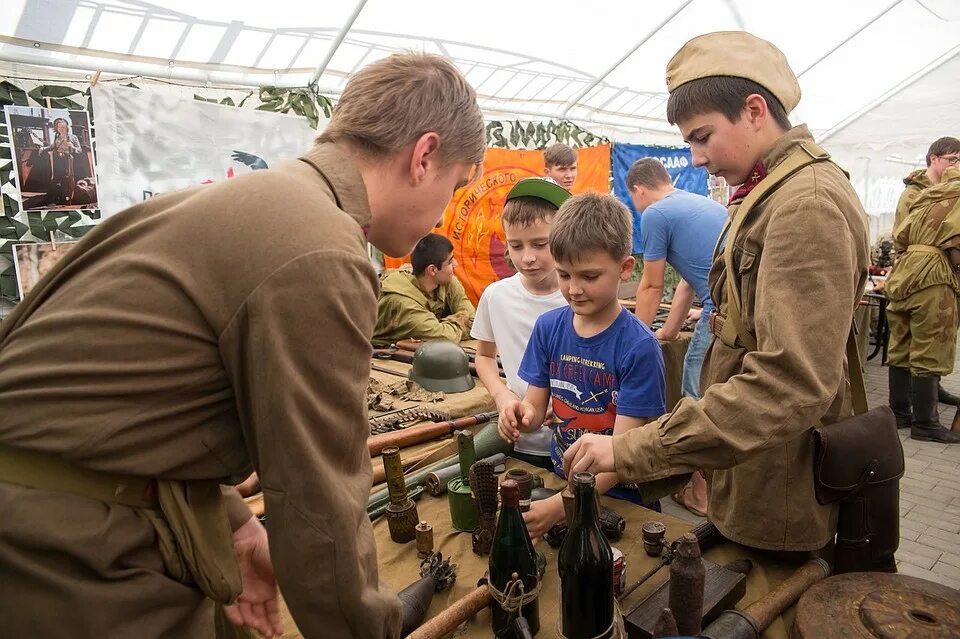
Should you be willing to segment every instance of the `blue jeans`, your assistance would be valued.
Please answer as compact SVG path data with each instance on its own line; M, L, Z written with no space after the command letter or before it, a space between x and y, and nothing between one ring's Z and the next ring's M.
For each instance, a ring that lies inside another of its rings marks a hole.
M713 339L709 327L709 316L714 307L705 305L700 319L696 325L685 356L682 378L682 395L696 399L700 399L700 375L705 355Z

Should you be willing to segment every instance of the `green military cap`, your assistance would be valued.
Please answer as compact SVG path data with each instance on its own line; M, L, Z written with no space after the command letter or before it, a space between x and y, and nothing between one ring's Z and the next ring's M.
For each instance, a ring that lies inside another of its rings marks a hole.
M666 82L669 93L686 83L701 78L720 76L738 77L750 80L762 86L778 99L788 115L797 105L801 97L801 90L796 76L790 67L784 54L770 42L743 31L729 31L704 34L687 41L668 63L666 71Z
M572 194L550 178L541 178L535 177L522 179L510 190L506 197L506 201L516 198L523 197L535 197L544 200L559 209L560 207Z

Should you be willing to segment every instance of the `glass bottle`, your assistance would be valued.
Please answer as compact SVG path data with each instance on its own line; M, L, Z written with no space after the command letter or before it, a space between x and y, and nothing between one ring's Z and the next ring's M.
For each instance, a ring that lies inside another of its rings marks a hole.
M489 560L489 576L491 584L501 592L505 592L509 582L515 578L522 579L525 593L533 592L539 581L536 553L520 511L519 488L516 481L507 479L500 485L501 509L495 532ZM539 632L539 601L535 599L521 607L519 612L507 612L495 601L492 606L492 624L494 635L499 639L515 637L510 623L519 615L527 620L532 636Z
M558 570L561 582L561 632L566 639L587 639L609 635L614 617L613 560L611 547L601 529L598 517L599 507L595 491L596 479L592 473L575 473L571 482L574 499L573 512L568 531L558 555Z

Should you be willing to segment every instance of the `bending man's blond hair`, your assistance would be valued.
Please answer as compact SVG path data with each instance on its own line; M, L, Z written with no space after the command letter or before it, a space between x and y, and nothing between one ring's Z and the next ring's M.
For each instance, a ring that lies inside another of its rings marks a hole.
M479 168L486 150L483 116L477 104L476 93L456 67L448 59L432 54L409 52L395 54L364 67L349 80L333 111L331 120L327 127L317 138L317 143L346 140L375 160L390 155L428 132L436 132L440 138L440 157L445 161L470 163Z

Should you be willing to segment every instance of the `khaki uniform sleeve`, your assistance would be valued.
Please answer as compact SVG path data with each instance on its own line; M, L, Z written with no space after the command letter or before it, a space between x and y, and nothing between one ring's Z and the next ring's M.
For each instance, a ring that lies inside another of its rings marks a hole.
M901 195L896 206L895 213L895 219L892 233L893 235L895 251L900 252L905 251L907 245L896 238L896 232L902 223L906 218L913 203L919 194L918 190L907 188Z
M763 251L750 268L740 271L741 282L755 281L754 314L758 350L745 355L740 373L708 388L700 402L685 397L672 412L650 425L613 438L616 469L622 480L647 481L682 472L730 468L750 458L752 454L786 443L806 432L831 406L844 374L845 345L855 304L859 278L856 242L841 212L831 203L817 202L811 198L793 202L775 212L768 226ZM744 304L749 307L751 285L745 285Z
M454 314L461 314L470 319L471 323L475 316L476 310L466 294L464 287L458 278L454 277L450 283L448 303Z
M431 311L410 298L401 295L389 294L381 298L378 307L378 317L375 344L384 345L403 339L417 339L421 340L438 339L447 339L458 343L468 332L469 324L464 328L457 322L457 318L450 316L440 320ZM473 314L471 305L471 320Z
M274 272L251 294L221 336L220 349L232 382L245 437L263 488L271 554L280 589L304 637L378 639L399 637L401 618L398 598L379 589L376 548L365 506L371 485L371 467L366 442L368 431L365 406L377 283L372 267L364 258L348 252L325 250L303 255Z

